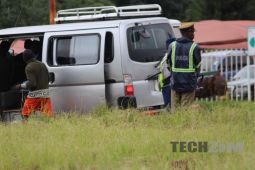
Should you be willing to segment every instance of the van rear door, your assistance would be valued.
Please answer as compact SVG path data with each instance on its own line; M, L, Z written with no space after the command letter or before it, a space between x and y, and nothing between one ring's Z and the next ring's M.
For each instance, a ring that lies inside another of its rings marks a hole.
M47 64L48 69L50 73L50 78L52 81L50 84L50 93L53 103L54 111L60 112L61 111L76 111L82 113L87 112L98 105L105 103L105 92L104 69L104 58L102 51L104 41L105 31L99 30L81 30L77 31L66 31L45 33L43 52L43 62Z
M122 62L123 70L123 74L129 75L133 85L134 96L136 97L137 107L143 108L141 107L159 106L164 104L162 93L163 92L159 91L157 77L159 71L156 66L157 66L165 54L167 50L166 44L168 39L173 39L174 41L175 36L169 23L167 19L158 19L153 21L139 21L138 23L122 24L120 29L123 41L124 42L121 47Z

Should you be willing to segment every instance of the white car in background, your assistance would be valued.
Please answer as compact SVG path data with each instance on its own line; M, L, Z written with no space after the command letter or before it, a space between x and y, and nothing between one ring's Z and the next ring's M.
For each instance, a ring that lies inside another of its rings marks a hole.
M247 51L243 50L223 50L219 51L215 51L207 52L202 53L201 58L202 56L201 65L201 72L207 72L220 70L222 74L228 81L232 80L236 73L242 68L247 65ZM250 58L250 63L252 64L254 63L253 58Z
M249 65L251 66L247 66L243 67L240 71L239 70L233 78L232 81L228 82L227 85L228 90L230 93L231 97L239 99L246 99L248 96L248 87L250 84L251 98L252 99L254 99L254 93L255 75L255 65ZM249 74L248 72L249 69Z

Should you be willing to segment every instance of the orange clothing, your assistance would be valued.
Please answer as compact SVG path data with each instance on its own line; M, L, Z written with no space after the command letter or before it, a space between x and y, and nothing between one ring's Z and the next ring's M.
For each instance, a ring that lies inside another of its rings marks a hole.
M25 103L24 101L24 105L22 109L22 115L25 116L29 116L32 112L39 111L44 114L44 115L49 117L52 116L52 106L50 98L26 98Z

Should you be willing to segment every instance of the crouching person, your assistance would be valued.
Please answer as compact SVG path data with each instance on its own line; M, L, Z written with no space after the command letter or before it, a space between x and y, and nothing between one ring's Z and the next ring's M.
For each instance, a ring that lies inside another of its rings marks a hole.
M48 117L52 116L52 106L51 101L49 95L49 77L47 67L43 63L36 60L35 56L31 50L28 49L24 51L23 55L23 59L27 64L25 69L27 81L26 81L21 84L16 85L17 90L18 89L27 89L30 91L29 92L23 106L22 110L22 114L24 118L29 118L30 114L36 111L40 111L41 113L42 114Z

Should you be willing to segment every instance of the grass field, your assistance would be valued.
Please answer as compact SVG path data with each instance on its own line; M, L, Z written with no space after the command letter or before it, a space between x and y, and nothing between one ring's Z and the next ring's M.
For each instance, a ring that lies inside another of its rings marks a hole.
M111 110L104 107L99 107L88 115L79 116L71 113L59 115L54 118L49 119L33 117L27 123L17 122L9 124L0 124L0 169L7 170L38 170L40 169L45 170L68 169L72 170L81 169L101 170L110 169L133 169L137 170L146 169L156 170L171 169L185 169L186 165L190 169L254 169L255 151L255 103L247 102L201 102L199 107L186 110L180 110L174 114L163 112L153 116L144 115L143 112L135 110ZM215 153L209 152L173 152L171 141L182 141L186 142L195 141L205 141L209 143L216 142L222 143L227 145L231 143L243 143L243 149L238 151L228 152L221 150Z

